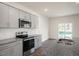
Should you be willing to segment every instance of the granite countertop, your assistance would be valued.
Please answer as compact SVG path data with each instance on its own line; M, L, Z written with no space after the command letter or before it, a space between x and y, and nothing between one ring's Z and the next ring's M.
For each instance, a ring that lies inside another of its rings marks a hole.
M9 44L7 43L15 42L21 40L22 41L24 39L20 38L17 38L16 37L12 38L4 39L0 40L0 45ZM31 34L33 35L29 35L28 38L30 37L41 36L40 34Z
M28 37L32 37L41 36L41 34L31 34L33 35L28 35Z
M24 39L20 38L17 38L16 37L12 38L4 39L0 40L0 45L9 44L7 43L15 42L21 40L22 41ZM28 38L31 37L42 36L39 34L31 34L33 35L28 35Z

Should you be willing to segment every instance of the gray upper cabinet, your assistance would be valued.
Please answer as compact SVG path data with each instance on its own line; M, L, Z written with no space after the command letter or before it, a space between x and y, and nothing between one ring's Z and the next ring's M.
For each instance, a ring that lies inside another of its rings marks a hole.
M8 6L4 4L0 3L0 28L19 28L19 23L18 18L19 20L19 14L18 9Z
M39 24L38 20L38 16L34 15L31 15L31 28L33 29L38 28Z
M8 23L9 15L9 7L1 3L0 4L0 28L8 28L9 22Z
M9 27L12 28L19 28L19 13L18 9L11 7L9 7Z
M21 28L30 28L28 29L33 28L37 28L38 26L38 16L32 15L29 13L18 9L4 4L2 3L0 3L0 28L19 28L20 24L21 26L24 26ZM19 18L20 20L24 20L25 21L20 21L20 23L19 25Z
M29 13L25 12L20 10L19 13L20 11L20 19L22 19L26 21L30 21L31 19L31 17Z
M19 11L20 15L19 13L20 17L20 19L23 20L26 18L26 13L20 10Z
M25 15L25 20L27 21L31 21L31 14L27 13Z
M21 23L20 24L20 28L25 28L30 29L31 27L31 17L29 13L25 12L20 10L19 13L20 11L20 19Z

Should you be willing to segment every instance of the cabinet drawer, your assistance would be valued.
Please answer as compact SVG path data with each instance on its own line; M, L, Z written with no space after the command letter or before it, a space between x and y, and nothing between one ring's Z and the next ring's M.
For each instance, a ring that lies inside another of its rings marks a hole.
M5 45L0 45L0 51L1 51L8 48L13 46L17 44L16 43L15 41L13 42L3 44Z
M0 56L10 56L15 55L14 52L14 50L15 52L14 47L8 47L7 49L0 51Z
M22 56L22 41L18 41L8 44L0 46L0 56Z

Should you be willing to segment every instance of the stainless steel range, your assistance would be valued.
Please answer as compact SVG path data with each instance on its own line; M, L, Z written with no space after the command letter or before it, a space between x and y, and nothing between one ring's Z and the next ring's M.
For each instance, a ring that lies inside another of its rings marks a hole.
M23 51L24 55L27 55L27 51L28 51L33 48L34 48L34 37L29 37L23 40Z
M21 34L15 36L18 38L22 38L23 40L23 55L26 56L31 54L31 51L30 51L33 47L34 49L35 44L34 40L34 36L28 36L27 32L26 34L21 33Z

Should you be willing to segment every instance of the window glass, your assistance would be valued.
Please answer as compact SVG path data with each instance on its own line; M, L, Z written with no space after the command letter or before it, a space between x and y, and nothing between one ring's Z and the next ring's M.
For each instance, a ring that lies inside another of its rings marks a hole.
M62 24L58 24L58 38L60 39L64 38L62 39L72 39L72 23L60 23Z

